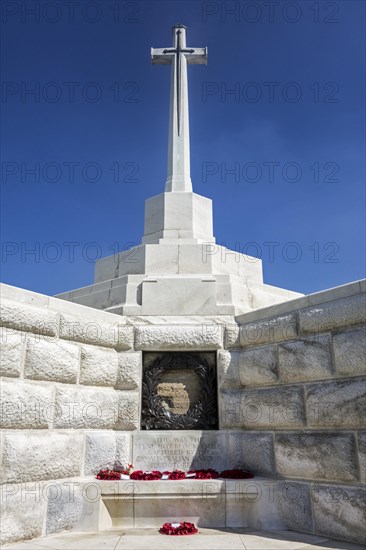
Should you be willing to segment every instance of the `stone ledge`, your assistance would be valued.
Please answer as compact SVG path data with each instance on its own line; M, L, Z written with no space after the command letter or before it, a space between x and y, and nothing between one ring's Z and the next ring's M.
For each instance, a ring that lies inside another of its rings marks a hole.
M54 337L58 335L59 323L59 314L39 307L34 307L27 304L2 299L1 305L0 322L2 326L15 329L20 331L31 332L37 334L41 334Z
M365 278L361 280L357 281L315 293L278 304L273 305L240 315L235 317L237 323L242 324L288 313L314 305L324 304L330 302L343 298L345 298L366 292Z
M229 349L231 348L250 347L262 344L269 344L297 338L297 322L295 313L288 314L255 321L241 325L226 326L225 335L225 348Z
M360 324L366 322L366 294L359 294L357 295L341 299L305 309L299 311L299 319L300 333L305 334L329 331L333 331L343 327Z

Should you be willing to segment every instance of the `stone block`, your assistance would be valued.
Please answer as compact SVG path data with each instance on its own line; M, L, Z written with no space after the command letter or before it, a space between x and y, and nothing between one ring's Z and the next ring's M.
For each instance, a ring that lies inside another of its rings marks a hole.
M345 376L366 375L366 327L359 328L361 329L338 333L333 336L333 341L334 357L336 373L341 376Z
M104 348L95 346L86 345L82 345L81 350L81 360L80 383L84 385L113 386L115 385L117 380L118 360L118 353L113 349Z
M356 448L353 434L343 433L323 433L303 434L275 434L275 455L277 471L281 476L314 480L351 481L357 481L357 473Z
M281 315L267 319L255 321L241 325L238 332L234 327L226 327L226 341L225 348L238 347L245 347L278 342L293 339L297 337L296 315L291 313L286 315Z
M356 542L364 545L366 541L366 534L365 530L366 518L365 493L363 488L342 486L326 485L315 485L312 489L312 497L314 514L315 528L317 533L334 538L340 538Z
M284 343L278 345L278 362L279 374L281 382L290 383L294 382L328 378L332 376L332 369L330 343L330 335L323 335L318 337Z
M1 386L1 427L9 429L34 429L47 428L51 426L53 415L54 391L52 386L25 382L20 380L3 380Z
M74 433L46 432L40 433L26 432L18 433L5 433L3 443L3 482L21 483L31 481L52 480L69 477L80 476L83 451L83 434Z
M294 482L279 482L278 501L278 507L282 518L286 526L286 528L292 531L313 532L313 523L311 501L310 487L309 484Z
M51 336L56 336L58 331L59 321L59 316L58 314L41 307L33 307L26 304L14 302L6 300L2 300L0 312L0 325L18 330Z
M236 388L241 387L239 376L238 367L238 353L234 351L231 352L227 350L219 350L217 356L218 387L221 388Z
M39 489L41 484L37 484L36 489L34 483L24 483L20 484L1 485L0 490L1 544L6 544L27 539L31 539L42 535L42 531L45 506L45 502Z
M366 379L353 379L345 381L344 380L311 385L306 387L306 398L307 420L309 426L318 426L339 428L346 427L355 428L366 427Z
M19 377L22 369L23 359L23 353L25 341L25 334L21 332L15 331L12 329L0 328L0 342L1 346L0 361L0 375L10 377Z
M133 325L111 323L110 325L95 319L91 315L89 321L87 316L83 317L65 313L61 313L60 324L60 337L66 339L104 347L110 347L123 350L130 349L133 345L134 336L133 335Z
M299 311L299 321L301 334L313 333L336 330L342 327L364 323L366 322L366 306L365 295L360 294L353 296L307 308Z
M29 337L27 340L24 372L25 378L60 382L76 384L80 360L80 351L78 345L58 339L51 341L46 339L35 337Z
M224 345L225 349L235 348L236 347L240 347L240 328L238 324L234 324L230 325L229 324L225 326L224 335Z
M242 391L235 389L224 389L219 392L218 398L219 406L219 423L220 429L233 428L239 428L243 427L242 398Z
M274 452L273 445L273 439L272 434L266 433L253 433L229 432L228 437L228 454L229 468L240 468L248 470L256 475L271 476L275 474Z
M285 525L280 516L277 503L279 498L277 482L257 478L248 480L225 480L226 496L226 526L229 527L249 528L263 531L272 530L285 529Z
M360 481L364 483L366 483L366 432L362 432L357 435L357 441L358 453L360 473Z
M193 522L196 526L206 528L224 528L226 519L225 514L224 495L217 493L206 492L201 498L182 498L180 494L176 495L172 495L170 499L154 499L154 501L148 498L137 499L134 503L135 520L134 524L136 528L152 528L159 529L164 522L177 522L186 521Z
M277 356L275 346L265 346L245 351L238 353L238 368L239 378L242 386L253 386L273 384L277 382Z
M301 387L283 387L243 390L222 390L221 393L222 400L221 405L221 411L222 427L229 428L240 427L254 429L271 429L301 427L305 424L305 420L303 394Z
M199 277L192 275L191 277L185 276L179 277L175 276L153 277L146 279L142 282L142 313L147 316L162 315L166 316L175 315L178 311L182 315L190 315L194 316L205 315L215 315L221 310L217 305L217 285L216 281L212 276L204 277ZM225 306L220 306L222 311Z
M82 515L84 501L81 488L79 483L65 482L64 483L52 484L48 487L47 494L46 535L72 529L80 520Z
M136 332L135 348L139 350L163 351L172 350L179 351L192 350L212 350L221 348L223 343L223 330L221 325L207 322L195 326L173 325L157 325L141 326L137 327Z
M134 430L139 428L139 410L140 400L138 391L133 391L130 390L126 391L120 391L116 392L118 395L119 400L118 405L118 417L116 427L116 429L121 430Z
M129 353L120 352L118 355L118 366L117 381L115 385L116 389L122 389L126 390L139 388L141 384L142 374L142 358L140 352L134 353Z
M58 387L56 390L56 402L54 424L54 428L65 429L79 429L83 428L98 429L114 429L118 416L118 396L115 390L107 388L89 388L79 387Z
M114 432L86 432L85 447L85 452L84 475L88 476L97 474L100 470L108 468L113 468L115 463L116 447L116 438Z
M116 445L115 468L127 468L128 464L132 463L132 436L129 434L116 432ZM135 469L139 468L139 464L137 464Z

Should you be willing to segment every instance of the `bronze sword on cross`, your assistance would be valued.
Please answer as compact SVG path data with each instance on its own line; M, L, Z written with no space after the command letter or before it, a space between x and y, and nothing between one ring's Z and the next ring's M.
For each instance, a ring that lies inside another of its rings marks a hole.
M170 108L170 120L168 166L168 175L166 185L166 191L192 191L192 186L190 176L189 135L188 98L187 64L207 64L207 48L186 48L186 27L179 24L173 27L173 47L161 49L152 48L151 53L152 64L172 64L172 70Z

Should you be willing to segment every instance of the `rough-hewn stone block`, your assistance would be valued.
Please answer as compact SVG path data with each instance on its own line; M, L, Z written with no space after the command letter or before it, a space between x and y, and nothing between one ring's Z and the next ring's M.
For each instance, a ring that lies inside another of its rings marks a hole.
M228 446L229 468L243 468L257 475L269 476L273 476L275 472L274 454L273 445L273 438L271 434L265 433L253 433L229 432L228 437Z
M114 432L90 432L86 433L85 448L85 455L84 474L88 476L97 474L102 469L109 468L113 468L115 463L116 447L116 440Z
M239 325L235 324L231 325L226 325L224 331L224 345L225 349L235 348L236 347L240 347L240 329Z
M250 350L244 351L238 353L238 368L239 378L242 386L251 386L271 384L277 382L277 374L276 369L277 359L275 346L265 346Z
M103 348L95 346L83 345L81 351L81 362L80 383L86 385L114 386L117 380L118 360L118 353L113 349Z
M82 428L105 429L110 429L114 428L118 417L118 396L115 390L105 388L61 387L56 389L56 403L54 425L55 428L71 428L78 429Z
M275 455L278 474L283 476L315 480L319 479L339 481L357 481L356 452L355 442L352 434L343 433L335 434L327 433L293 434L275 434Z
M218 383L219 388L236 388L241 387L239 376L238 367L238 352L234 351L222 350L218 350L217 361Z
M0 328L0 343L1 347L0 360L0 375L10 377L18 377L21 372L23 360L23 354L25 339L25 334L12 329Z
M1 386L1 427L11 429L31 429L48 428L52 421L53 413L54 391L52 386L25 382L18 380L3 380Z
M80 353L79 346L59 339L51 341L42 338L34 337L29 337L27 341L24 372L25 377L37 380L44 380L62 382L74 384L77 380L80 358Z
M128 353L120 352L118 355L118 370L116 386L114 386L118 389L132 389L139 388L141 384L142 372L142 361L141 352L132 353Z
M318 337L284 343L278 346L279 375L282 382L290 382L305 381L317 379L329 378L332 374L331 354L330 345L330 336L326 335L318 336Z
M277 382L277 356L275 346L265 346L242 351L236 350L229 351L227 350L220 350L218 354L218 367L219 387L226 388L238 388L254 386L271 385Z
M307 420L309 426L318 426L339 428L342 427L349 427L354 428L366 426L366 383L365 379L346 380L315 384L307 387L306 396Z
M83 509L83 501L82 488L76 483L68 482L53 484L48 487L47 494L46 534L49 534L72 529L81 517Z
M3 449L3 481L8 483L13 482L17 483L80 476L83 447L83 434L70 433L40 432L42 433L23 432L21 433L8 433L4 434Z
M42 529L45 505L45 501L42 497L42 489L40 484L35 485L34 483L26 484L14 484L4 485L0 487L1 544L5 544L27 539L38 537L42 536Z
M56 313L44 308L33 307L25 304L6 300L2 300L0 311L0 324L4 326L18 330L51 336L56 336L57 334L59 323L59 314Z
M360 480L361 482L365 483L366 481L366 432L362 432L357 435L358 456L359 458Z
M366 326L359 329L340 333L333 336L334 356L336 372L338 375L345 376L350 376L366 374Z
M131 463L132 459L132 435L128 434L121 433L117 431L116 434L116 447L115 468L125 468ZM135 466L138 467L138 465Z
M277 342L296 338L297 334L296 319L295 314L291 314L281 315L267 319L255 321L241 325L238 332L235 328L227 327L226 334L226 348L237 347L244 347Z
M119 402L118 405L118 418L117 422L116 429L121 430L133 430L138 429L139 425L139 391L118 391Z
M221 429L230 428L239 428L243 426L242 404L242 393L240 390L228 389L224 389L219 392L219 424Z
M62 312L60 320L60 337L71 340L104 347L110 347L123 350L130 349L133 345L134 338L133 334L134 330L132 325L118 324L115 323L110 325L98 321L92 318L88 321L87 318L72 315Z
M342 327L366 322L366 306L365 295L359 294L353 296L307 308L299 311L299 320L301 333L306 334L335 330Z
M288 529L294 531L310 532L313 531L313 523L311 505L311 498L309 485L305 483L289 482L279 482L278 503L280 515Z
M268 389L267 388L252 390L221 390L222 399L221 410L222 427L242 427L254 429L272 429L298 427L304 426L305 420L302 387L277 387Z
M158 325L140 326L136 328L135 348L139 350L149 350L153 351L168 350L188 350L192 349L199 350L208 350L219 349L223 344L223 329L221 325L213 323L205 323L196 326L172 325Z
M317 485L312 487L312 496L315 526L316 532L331 537L342 538L360 543L365 545L366 539L365 527L366 521L365 493L363 488L343 487L329 485Z

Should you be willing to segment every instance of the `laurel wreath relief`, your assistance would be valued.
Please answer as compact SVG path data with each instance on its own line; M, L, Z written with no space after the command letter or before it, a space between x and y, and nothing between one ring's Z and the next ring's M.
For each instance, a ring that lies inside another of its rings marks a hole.
M142 387L142 429L148 430L153 429L217 429L217 397L215 368L209 364L207 360L202 358L198 355L183 353L167 353L157 358L144 372ZM186 414L175 414L167 410L164 406L163 400L158 394L157 389L163 373L169 369L191 369L199 379L201 392L199 400L190 406Z

